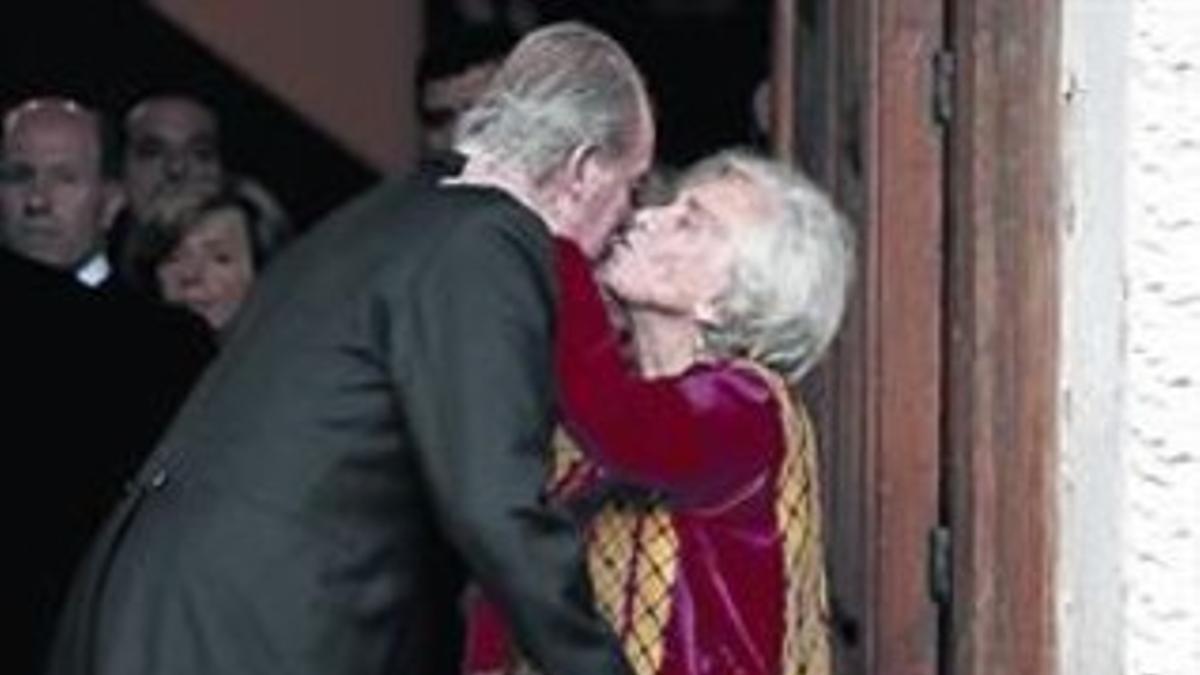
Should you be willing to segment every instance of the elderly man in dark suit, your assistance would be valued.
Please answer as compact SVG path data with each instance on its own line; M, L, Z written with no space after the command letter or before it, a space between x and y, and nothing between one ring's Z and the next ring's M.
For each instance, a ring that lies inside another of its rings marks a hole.
M548 439L554 419L552 236L569 237L595 256L628 206L630 188L651 162L654 129L644 82L626 53L610 38L579 24L556 24L533 32L519 43L479 102L461 121L456 146L466 160L458 176L386 182L317 227L271 266L222 350L93 548L62 620L52 673L117 675L243 673L315 674L454 673L461 571L476 578L507 613L524 652L546 673L584 675L628 672L613 639L591 608L578 537L568 518L541 499Z

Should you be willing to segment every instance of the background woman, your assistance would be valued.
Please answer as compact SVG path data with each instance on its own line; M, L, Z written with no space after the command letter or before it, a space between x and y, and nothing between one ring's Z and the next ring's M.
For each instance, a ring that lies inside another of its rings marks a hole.
M292 230L282 212L263 199L252 183L239 182L222 188L212 195L192 198L182 197L159 206L148 223L133 234L130 244L130 268L139 284L164 301L184 306L201 316L220 334L236 315L263 266L289 238Z

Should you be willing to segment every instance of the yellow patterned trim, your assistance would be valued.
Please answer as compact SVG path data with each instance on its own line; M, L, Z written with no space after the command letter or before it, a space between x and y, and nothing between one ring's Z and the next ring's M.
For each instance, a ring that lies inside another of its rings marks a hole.
M782 675L830 675L833 670L828 628L828 595L822 526L823 519L815 435L807 411L792 399L783 380L776 373L747 360L738 364L754 370L769 384L779 404L785 436L785 454L778 476L776 510L777 522L784 534L784 567L786 575L785 634L781 655Z
M784 535L783 552L786 578L785 631L781 655L781 675L833 675L828 626L829 609L822 526L823 521L815 436L807 411L792 399L783 380L777 374L751 361L738 363L754 371L768 383L778 403L785 437L785 453L776 484L776 519ZM587 561L599 611L612 624L637 675L655 675L662 664L665 628L669 624L671 607L669 594L678 573L678 540L668 511L661 506L632 505L618 500L608 503L594 519L588 533ZM562 481L584 456L566 433L558 432L554 440L554 481Z
M608 502L592 520L587 533L587 563L598 609L620 638L626 656L637 675L655 675L663 662L664 636L671 614L670 592L677 580L679 543L669 512L661 505L632 504L619 498ZM567 434L560 433L555 436L555 477L561 481L583 456Z

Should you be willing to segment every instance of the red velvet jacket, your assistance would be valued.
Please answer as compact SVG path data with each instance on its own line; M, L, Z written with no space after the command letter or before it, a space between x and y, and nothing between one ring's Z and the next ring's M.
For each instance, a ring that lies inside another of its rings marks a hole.
M669 612L662 630L661 662L653 669L653 657L636 670L667 675L688 674L778 673L783 632L783 554L775 507L775 484L783 450L780 413L771 388L757 371L729 363L696 365L679 376L648 380L638 376L624 362L586 259L572 244L556 241L556 269L560 292L555 356L563 424L585 453L614 483L646 488L661 496L656 506L626 504L615 517L644 532L655 507L669 513L673 544L665 547L676 559L670 578L669 607L639 607L627 597L615 603L617 628L636 667L641 650L654 651L655 629L636 636L637 614ZM640 565L649 565L652 553L629 561L627 573L614 575L629 594ZM589 546L594 550L603 534L594 527L589 532ZM606 593L597 583L598 596Z
M600 609L613 625L638 675L781 674L787 624L785 530L779 519L779 489L786 446L779 394L760 369L746 364L723 362L697 365L678 376L645 380L627 365L586 259L573 244L556 240L556 266L559 295L555 361L563 425L583 452L567 458L560 449L553 493L568 502L596 504L586 517L588 564ZM488 652L488 621L476 615L474 652L478 656ZM487 656L474 662L473 672L487 671Z

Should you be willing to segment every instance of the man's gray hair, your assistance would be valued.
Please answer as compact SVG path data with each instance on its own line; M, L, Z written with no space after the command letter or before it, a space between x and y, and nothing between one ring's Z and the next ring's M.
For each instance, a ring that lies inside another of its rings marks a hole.
M745 179L768 201L770 217L762 223L733 223L735 254L730 285L716 300L717 322L703 327L704 347L711 355L724 358L747 357L781 374L790 384L796 384L822 356L835 334L843 316L854 267L854 244L847 222L824 191L803 175L781 163L736 150L722 152L699 163L682 178L684 186L730 175Z
M562 22L533 31L515 47L476 104L463 115L455 130L455 147L468 155L480 155L511 166L536 183L548 176L578 147L593 148L612 159L622 157L635 145L647 104L644 82L632 60L615 40L596 30L578 22Z

